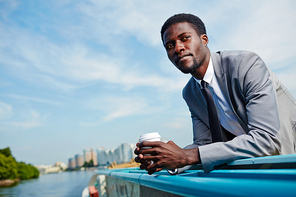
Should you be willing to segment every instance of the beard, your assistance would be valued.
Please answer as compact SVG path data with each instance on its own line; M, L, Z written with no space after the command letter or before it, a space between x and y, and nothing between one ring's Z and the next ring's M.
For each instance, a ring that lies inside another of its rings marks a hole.
M201 63L200 64L195 60L197 59L193 59L193 65L189 67L184 67L181 65L182 66L177 66L178 69L185 74L194 73L196 69L198 69L200 67Z

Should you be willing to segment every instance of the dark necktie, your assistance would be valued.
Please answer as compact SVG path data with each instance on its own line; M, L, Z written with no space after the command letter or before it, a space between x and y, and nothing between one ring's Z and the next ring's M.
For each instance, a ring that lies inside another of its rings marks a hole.
M208 87L207 88L208 83L202 80L201 82L202 88L203 86L203 91L206 98L208 111L209 118L210 132L211 130L212 140L214 142L223 142L222 131L218 116L216 107L214 101L213 97Z

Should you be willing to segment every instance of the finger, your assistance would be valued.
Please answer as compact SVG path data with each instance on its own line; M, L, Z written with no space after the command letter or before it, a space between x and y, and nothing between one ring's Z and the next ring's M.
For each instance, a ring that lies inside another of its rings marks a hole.
M156 151L152 148L141 148L138 153L139 154L146 155L150 155L154 153Z
M135 156L135 161L139 163L143 163L144 159L143 161L143 156L144 155L140 154L136 157Z
M160 146L160 144L164 143L160 141L145 141L140 143L139 143L138 147L142 148L143 147L153 147Z
M149 170L148 173L150 175L156 172L156 169L151 169L153 170Z
M136 156L135 158L135 162L140 163L141 163L141 158L140 160L139 156Z
M150 161L146 161L144 162L140 165L140 169L146 169L147 167L148 166L152 163Z
M139 154L139 157L143 160L151 161L155 161L158 160L159 156L155 156L148 154L149 155L145 154Z
M146 169L147 165L148 164L142 164L140 165L140 169L143 169L141 170Z
M140 148L138 146L134 151L134 152L137 156L139 154Z
M153 169L148 171L149 176L150 175L156 172L160 172L159 171L163 170L163 168L155 168Z
M155 162L150 165L146 167L146 170L149 171L147 172L152 171L156 169L161 167L156 163L158 162Z

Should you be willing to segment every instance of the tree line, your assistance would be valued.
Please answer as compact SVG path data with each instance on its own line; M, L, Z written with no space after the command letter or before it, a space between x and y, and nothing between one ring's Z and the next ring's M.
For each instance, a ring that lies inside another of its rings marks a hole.
M19 179L22 180L30 179L39 177L39 170L35 167L30 164L27 164L23 162L17 162L15 158L12 155L9 147L8 147L4 149L0 149L0 180L10 179L13 180Z

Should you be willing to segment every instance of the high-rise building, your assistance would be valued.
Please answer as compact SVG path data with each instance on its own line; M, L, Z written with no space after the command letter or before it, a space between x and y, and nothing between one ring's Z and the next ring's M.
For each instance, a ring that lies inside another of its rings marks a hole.
M77 166L76 165L74 158L69 158L68 162L69 161L68 167L69 169L73 169Z
M123 162L121 162L122 160L122 156L121 151L122 153L120 146L118 147L115 149L114 148L113 158L113 162L116 162L118 164Z
M85 149L83 150L84 160L86 162L90 162L91 158L92 160L92 156L91 152L92 154L92 149L90 148Z
M93 161L94 166L97 166L98 165L97 160L97 156L95 152L94 153L92 148L88 148L83 150L84 156L84 161L86 162L90 162L90 160L94 160Z
M114 162L115 160L116 162L115 154L114 153L115 149L111 149L107 151L107 164L110 164Z
M91 149L91 158L93 161L94 166L97 166L98 164L97 160L97 156L95 152Z
M104 147L98 147L97 150L97 159L98 165L102 166L107 165L107 155Z
M133 152L135 148L135 145L128 143L123 143L119 146L121 158L120 159L120 163L123 163L128 162L132 159L134 155Z
M82 154L78 154L76 155L75 156L75 161L76 167L79 167L83 166L84 162L84 158Z

